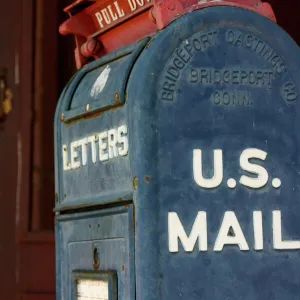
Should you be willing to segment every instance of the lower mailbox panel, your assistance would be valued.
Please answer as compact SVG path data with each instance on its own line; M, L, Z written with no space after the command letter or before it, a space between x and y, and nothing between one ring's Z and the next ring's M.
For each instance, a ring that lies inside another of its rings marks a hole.
M133 208L131 204L119 207L89 212L71 214L58 216L56 220L57 250L57 275L58 279L57 294L57 299L64 300L74 300L74 286L72 283L74 280L74 271L78 274L88 272L89 277L93 277L93 271L96 278L99 277L99 273L104 272L113 271L115 275L117 289L118 299L134 299L135 282L134 273L134 245ZM109 299L116 299L109 295Z

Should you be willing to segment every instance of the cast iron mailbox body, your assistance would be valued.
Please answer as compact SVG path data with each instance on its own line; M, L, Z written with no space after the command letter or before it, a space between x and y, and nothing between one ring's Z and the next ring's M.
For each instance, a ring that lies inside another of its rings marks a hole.
M299 102L300 52L298 47L284 31L271 21L248 10L230 7L212 7L183 16L152 37L92 63L82 69L65 90L58 105L56 117L56 191L58 200L56 205L57 271L57 299L77 299L79 277L100 280L102 274L110 283L110 298L147 300L158 299L216 299L245 300L298 299L300 290L299 278L300 257L299 146Z

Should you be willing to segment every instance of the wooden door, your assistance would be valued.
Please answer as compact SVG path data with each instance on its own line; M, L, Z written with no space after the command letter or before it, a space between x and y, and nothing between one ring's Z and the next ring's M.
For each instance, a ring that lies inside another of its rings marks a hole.
M17 136L18 140L19 166L20 170L19 181L20 185L17 206L17 279L18 299L27 300L55 300L55 252L54 229L54 215L53 210L55 202L54 195L54 161L53 126L55 109L60 92L68 79L75 70L75 65L73 55L73 38L63 38L59 36L58 29L59 25L66 17L63 13L63 7L72 1L46 0L23 0L22 15L23 22L21 28L21 82L20 86L21 96L20 122Z
M20 105L19 88L19 54L18 50L19 42L19 27L21 0L9 1L5 1L1 0L0 21L0 37L1 41L0 52L0 69L4 68L7 72L6 78L8 87L12 90L14 106L13 109L6 119L0 122L0 263L1 267L0 278L0 283L1 299L15 299L16 285L16 262L15 258L16 252L16 222L18 221L16 217L16 199L18 192L19 157L18 150L18 114Z
M55 75L57 71L56 61L57 57L56 43L57 37L56 31L58 21L57 16L56 1L48 1L49 14L45 14L44 1L36 0L23 0L20 33L20 101L17 148L19 165L18 178L18 188L16 212L17 238L16 268L17 288L17 299L28 300L55 300L55 258L53 226L53 215L52 211L54 202L53 189L53 163L52 135L53 120L44 117L47 109L49 115L53 115L57 98L56 82ZM50 90L44 83L44 78L47 71ZM44 160L47 154L49 160Z
M14 267L16 282L17 299L28 300L55 300L55 252L54 229L54 166L53 123L56 104L60 93L67 80L75 70L73 55L73 38L64 39L59 36L58 27L64 18L62 9L72 1L50 0L18 0L22 2L20 12L20 22L15 22L19 27L18 47L19 51L19 104L15 109L16 117L12 120L14 133L14 139L8 151L15 157L11 159L15 164L11 182L11 200L11 215L15 212L14 217L9 216L12 228L16 230L15 247L16 262ZM6 299L14 299L10 297Z

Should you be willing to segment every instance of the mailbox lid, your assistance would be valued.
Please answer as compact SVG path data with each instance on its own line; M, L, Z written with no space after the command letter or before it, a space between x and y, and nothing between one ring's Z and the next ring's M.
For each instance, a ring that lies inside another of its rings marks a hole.
M144 40L94 62L85 67L77 73L62 95L57 108L55 120L56 182L56 210L63 210L73 208L124 201L132 199L132 181L130 169L130 162L128 156L128 115L124 109L124 103L126 96L126 88L130 73L139 55L149 39Z
M278 249L277 230L282 225L282 241L296 241L300 241L299 202L299 129L300 51L295 42L276 24L252 12L238 8L218 7L192 13L179 19L154 37L142 54L134 68L128 88L128 104L132 109L132 114L142 117L130 120L130 128L135 140L135 147L131 149L131 158L143 152L143 167L140 160L132 161L132 167L140 183L134 198L137 204L136 248L137 299L262 299L298 299L300 290L298 270L300 266L299 250ZM214 178L214 150L221 150L223 155L218 167L223 166L222 181L209 189L198 180L201 172L206 179ZM265 180L256 173L243 164L248 154L251 163L264 168L269 176L267 182L261 187L258 181ZM230 238L234 239L238 232L226 227L226 223L236 219L248 246L236 240L234 245L229 245ZM243 175L257 184L248 186L240 182ZM207 247L196 238L201 234L202 241L206 236L203 223L207 225ZM150 275L155 281L145 289L146 280ZM222 239L229 242L221 249ZM146 227L148 233L146 241L143 233ZM202 166L199 157L200 149L202 154ZM194 161L194 149L198 158Z
M132 68L137 58L149 39L145 37L145 39L131 45L95 61L89 64L77 73L68 87L62 101L62 105L60 111L60 117L64 122L68 122L79 119L81 117L87 116L94 112L107 110L124 104L126 96L126 85Z
M76 284L75 280L91 280L112 282L114 286L114 290L109 292L114 294L117 290L117 299L135 299L134 250L134 232L133 209L131 204L128 205L85 213L78 213L71 215L61 215L56 218L57 284L57 299L74 299ZM116 299L110 295L111 299Z

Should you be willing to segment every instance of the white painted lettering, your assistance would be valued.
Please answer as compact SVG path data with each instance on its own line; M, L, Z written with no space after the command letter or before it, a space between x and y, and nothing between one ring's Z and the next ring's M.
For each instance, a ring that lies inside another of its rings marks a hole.
M128 143L127 130L127 126L123 125L118 128L118 142L119 146L118 148L118 152L120 156L126 156L128 153Z
M78 152L78 149L77 149L79 146L80 145L78 141L73 141L70 146L71 156L71 168L74 170L80 168L80 164Z
M101 13L99 12L98 11L95 15L99 23L101 29L102 28L104 27L103 22L103 18Z
M262 212L260 211L254 211L253 214L253 219L254 237L254 249L258 251L261 250L263 250L263 231L262 216Z
M283 241L282 234L282 224L281 211L277 210L278 211L273 211L273 243L274 249L281 250L293 250L300 249L300 241Z
M109 159L111 159L115 157L118 157L117 142L117 130L113 129L112 129L108 131L108 136L109 154Z
M92 162L95 163L96 163L97 160L96 155L97 155L96 152L96 141L98 141L98 136L91 136L87 138L88 142L92 145L91 146Z
M128 0L128 3L130 7L131 11L135 11L137 8L136 1L134 0Z
M169 252L179 252L179 241L180 241L185 252L202 251L208 251L208 234L207 213L204 211L199 211L189 235L186 232L176 212L168 212L168 234ZM236 215L233 211L225 211L223 219L214 246L213 251L219 252L223 251L225 245L235 245L239 247L240 251L249 251L249 247ZM282 233L282 224L281 211L276 210L272 212L273 236L273 249L278 250L300 250L300 240L283 240ZM264 245L263 222L262 211L252 211L253 219L254 249L256 251L264 250ZM195 247L198 241L198 251Z
M107 141L108 132L106 131L99 134L99 155L100 161L107 161L109 159L109 155L106 151L108 147Z
M248 149L244 150L240 157L240 165L242 169L250 173L257 175L257 178L255 178L243 175L240 179L240 183L245 186L252 188L257 189L261 188L267 184L268 180L268 174L267 170L263 167L259 165L252 163L249 162L249 159L256 159L265 160L267 156L267 153L261 150L253 148Z
M109 25L111 22L111 20L107 10L107 8L105 8L101 10L101 12L107 25Z
M94 164L97 163L97 155L100 162L106 161L120 156L124 157L124 156L128 155L128 150L129 146L128 139L128 129L126 125L121 125L120 127L114 128L74 141L70 145L70 162L69 157L68 149L67 145L63 145L62 152L63 170L66 171L77 169L88 164L87 161L90 158ZM79 151L81 151L81 156L79 152Z
M117 11L119 18L123 17L124 15L125 17L125 13L124 10L120 8L118 2L116 1L115 0L114 5Z
M118 16L112 11L112 9L111 5L108 5L107 7L111 17L113 21L114 21L118 20Z
M136 0L136 1L139 6L143 6L145 4L144 1L145 0Z
M237 218L234 212L232 211L227 211L224 215L223 221L217 238L215 243L214 250L215 251L222 251L225 244L226 245L238 245L241 251L245 251L249 250L249 247L246 240L239 223ZM232 232L229 231L232 230Z
M63 169L64 171L71 170L71 166L68 155L68 150L66 145L63 145L63 151L62 149L63 159Z
M214 188L220 185L223 179L223 155L222 150L214 150L214 174L212 178L208 179L204 178L203 175L202 151L203 150L197 149L196 148L193 152L193 169L194 179L197 184L201 187L209 189Z
M86 138L79 140L78 142L81 147L81 154L82 158L81 161L83 166L85 166L87 163L87 149L88 139Z
M207 251L207 229L206 212L202 212L198 212L198 213L194 223L189 237L188 237L178 216L176 212L170 212L168 215L168 221L169 243L169 252L178 252L179 246L179 238L183 247L186 252L192 252L198 239L199 251Z

